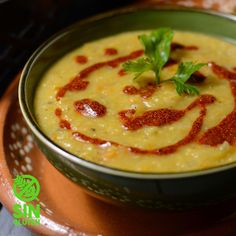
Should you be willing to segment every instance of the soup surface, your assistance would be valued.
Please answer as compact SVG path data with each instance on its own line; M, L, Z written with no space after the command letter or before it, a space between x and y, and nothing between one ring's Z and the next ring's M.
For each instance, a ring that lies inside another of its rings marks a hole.
M188 61L209 63L204 67L189 80L198 87L200 94L195 96L185 95L179 96L172 83L163 83L159 86L154 85L154 75L150 72L144 74L135 82L132 74L128 74L122 70L122 63L129 60L136 59L143 55L143 49L137 36L144 32L130 32L109 37L85 44L66 55L54 64L44 75L36 91L35 101L35 114L40 127L49 138L64 149L82 158L104 165L116 168L140 172L177 172L193 170L200 170L236 161L236 46L228 42L201 34L186 32L175 32L170 59L160 74L163 80L171 77L176 71L180 61Z

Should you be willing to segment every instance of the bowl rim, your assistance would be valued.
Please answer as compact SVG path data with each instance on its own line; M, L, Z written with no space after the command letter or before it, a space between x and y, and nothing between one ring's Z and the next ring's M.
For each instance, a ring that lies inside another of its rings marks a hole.
M223 19L227 19L236 23L236 16L231 14L202 9L191 8L176 6L155 6L137 5L139 6L134 6L122 8L97 15L87 18L87 19L76 22L60 31L52 36L38 47L30 57L25 65L21 74L18 89L18 98L21 111L26 122L31 131L37 138L54 152L72 162L85 168L105 174L127 178L144 179L172 179L187 178L211 174L235 168L236 166L236 162L229 163L224 165L201 170L194 170L179 172L162 172L158 173L154 172L138 172L120 169L103 165L84 159L65 150L51 140L39 129L28 108L25 95L25 86L28 75L33 63L42 50L64 35L75 29L75 28L104 19L108 19L115 16L143 11L166 11L164 10L173 11L179 11L200 13L219 17Z

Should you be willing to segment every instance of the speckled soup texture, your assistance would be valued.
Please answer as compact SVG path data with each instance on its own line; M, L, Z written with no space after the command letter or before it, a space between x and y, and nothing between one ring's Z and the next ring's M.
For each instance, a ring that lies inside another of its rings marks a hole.
M82 158L104 165L121 169L142 172L177 172L193 170L200 170L236 161L236 147L225 142L217 146L203 145L195 141L179 148L176 152L166 155L146 155L134 153L127 148L111 145L95 145L80 139L74 139L72 132L79 132L93 138L97 138L114 142L124 145L148 150L160 148L176 143L188 134L199 113L199 106L188 112L179 120L173 123L158 127L152 126L146 126L136 130L127 130L119 119L118 113L123 110L136 109L136 116L140 115L149 110L165 108L174 109L184 109L195 100L198 96L179 96L176 92L174 85L170 83L164 83L152 96L145 98L139 95L128 95L123 92L124 87L129 85L141 87L144 81L153 81L155 76L151 73L144 74L142 78L135 82L132 74L120 75L121 65L114 68L107 66L95 71L86 79L89 83L86 89L81 91L68 91L62 99L56 100L56 92L75 77L83 69L95 63L114 59L143 48L137 37L141 32L132 33L125 33L88 43L66 55L54 64L44 75L37 89L35 99L35 115L42 130L51 140L59 145L64 149ZM174 42L198 47L198 50L175 50L170 57L183 61L203 62L208 63L212 61L230 69L236 66L235 60L236 46L228 42L208 36L194 33L182 32L175 32ZM212 95L216 98L215 102L206 106L207 112L199 136L210 128L220 123L234 108L234 100L228 80L219 79L208 65L199 70L206 76L206 80L198 86L200 93ZM75 111L74 102L86 98L97 101L105 106L107 110L105 116L93 118L82 115ZM71 130L64 129L59 126L59 122L54 113L57 108L61 109L63 118L71 123ZM170 78L176 71L177 65L164 68L161 75L162 79ZM118 51L116 55L107 55L103 53L106 48L114 48ZM74 59L80 55L86 56L88 60L85 64L79 63Z

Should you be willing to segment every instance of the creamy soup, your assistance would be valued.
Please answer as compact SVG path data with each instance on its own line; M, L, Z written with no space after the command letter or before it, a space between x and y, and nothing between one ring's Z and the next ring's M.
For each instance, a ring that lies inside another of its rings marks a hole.
M129 60L136 59L143 55L143 49L137 36L144 32L129 32L87 43L64 56L51 67L44 75L36 91L35 101L35 114L42 131L54 142L64 149L77 156L96 163L116 168L140 172L177 172L193 170L200 170L225 164L236 161L236 46L223 40L200 34L185 32L175 32L170 58L161 73L161 79L169 78L175 73L180 61L207 62L208 66L203 67L191 77L190 81L198 87L200 94L192 96L188 95L179 96L172 83L162 83L159 87L154 84L154 75L150 72L144 73L140 79L133 81L133 74L127 74L122 68L122 63Z

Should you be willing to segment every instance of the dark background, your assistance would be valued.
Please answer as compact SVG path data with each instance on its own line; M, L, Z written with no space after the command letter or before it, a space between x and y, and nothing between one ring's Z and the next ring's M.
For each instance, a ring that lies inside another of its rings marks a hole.
M107 11L111 9L124 6L132 3L132 0L51 0L0 0L0 84L1 82L0 91L1 96L11 80L22 68L27 59L36 47L51 35L61 29L76 21L101 12Z
M25 63L34 50L45 40L59 30L81 19L103 12L130 4L131 4L135 1L129 0L47 0L0 0L0 96L2 96L7 87L10 83L23 67ZM20 227L14 227L12 223L12 219L9 213L2 207L0 202L0 236L24 236L33 235L27 230Z

